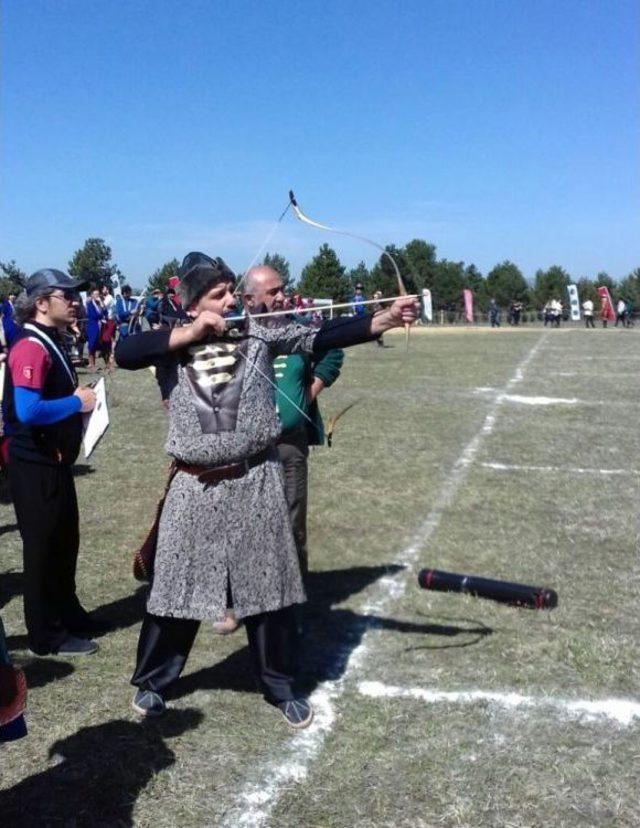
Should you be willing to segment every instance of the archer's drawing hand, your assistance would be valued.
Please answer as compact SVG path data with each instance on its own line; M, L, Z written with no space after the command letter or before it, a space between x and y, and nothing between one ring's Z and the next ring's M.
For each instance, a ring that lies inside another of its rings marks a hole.
M220 315L210 311L204 310L195 319L193 323L187 330L190 330L193 338L192 342L198 342L213 334L214 335L222 336L226 330L226 320Z

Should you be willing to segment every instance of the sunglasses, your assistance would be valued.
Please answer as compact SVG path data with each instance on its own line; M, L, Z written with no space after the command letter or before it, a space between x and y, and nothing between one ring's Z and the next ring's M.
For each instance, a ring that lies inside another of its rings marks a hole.
M70 289L66 289L59 293L53 293L49 295L49 298L54 298L58 299L63 300L68 303L72 303L78 301L79 294L75 291Z

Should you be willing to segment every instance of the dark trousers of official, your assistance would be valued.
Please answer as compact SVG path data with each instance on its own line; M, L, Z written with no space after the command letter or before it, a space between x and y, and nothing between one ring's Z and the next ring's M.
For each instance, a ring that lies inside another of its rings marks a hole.
M593 316L585 316L585 327L588 328L590 327L595 329L595 325Z
M30 649L40 655L55 652L70 632L80 631L88 617L77 599L75 577L79 546L78 507L72 467L65 465L48 465L25 462L12 457L8 466L10 487L23 546L24 592L24 611Z
M285 487L285 493L302 577L305 582L308 574L307 530L308 474L308 462L309 448L306 427L285 433L281 438L278 444L278 450L284 473Z
M267 701L273 704L295 698L293 683L295 640L296 635L292 606L283 609L243 618L258 686ZM163 695L178 678L183 670L201 622L197 620L164 617L145 613L138 645L136 669L130 683L140 688L151 690Z

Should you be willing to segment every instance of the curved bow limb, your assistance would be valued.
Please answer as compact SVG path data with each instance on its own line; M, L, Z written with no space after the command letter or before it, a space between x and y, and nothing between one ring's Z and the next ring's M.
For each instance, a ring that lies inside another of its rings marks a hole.
M358 234L331 227L311 219L303 213L295 197L294 193L291 189L289 192L289 202L294 211L296 216L300 221L318 229L355 239L366 243L380 251L382 255L386 256L393 268L396 278L398 286L398 292L400 296L409 296L408 292L395 259L383 246L372 240ZM409 347L410 323L405 323L405 339L407 352Z

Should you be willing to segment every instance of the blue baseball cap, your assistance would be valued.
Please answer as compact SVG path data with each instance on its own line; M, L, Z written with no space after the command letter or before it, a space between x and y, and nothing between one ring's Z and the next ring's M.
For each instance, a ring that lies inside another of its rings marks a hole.
M32 296L38 293L54 289L79 291L86 290L89 284L88 281L78 282L62 271L50 268L46 268L37 271L28 278L25 285L25 291L28 296Z

